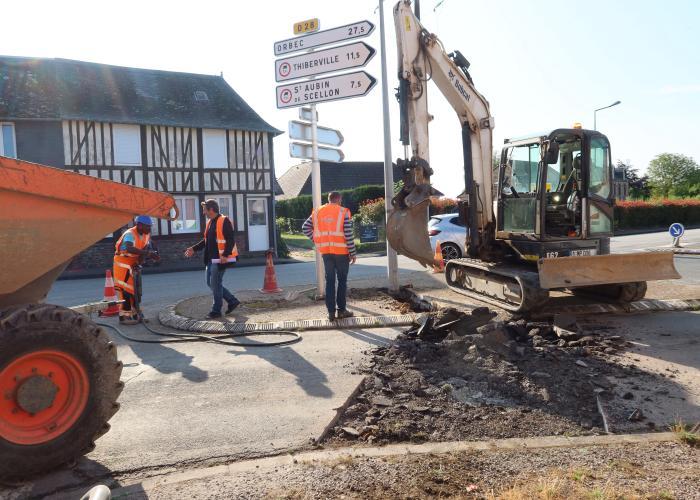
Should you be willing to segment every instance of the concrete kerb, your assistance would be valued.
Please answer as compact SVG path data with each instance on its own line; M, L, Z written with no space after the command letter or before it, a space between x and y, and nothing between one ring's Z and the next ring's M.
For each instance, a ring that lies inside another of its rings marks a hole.
M327 319L285 320L276 322L251 322L241 323L203 320L199 320L183 316L176 312L176 305L170 305L159 312L158 318L162 325L188 332L205 333L251 333L263 331L275 331L290 330L294 331L369 328L381 328L388 327L409 326L418 320L419 314L388 315L382 316L361 316L342 319L331 322Z
M461 441L413 444L395 444L379 447L347 447L329 450L322 450L274 456L222 465L171 473L122 487L112 491L112 498L126 498L130 495L138 493L147 493L158 487L191 481L256 471L263 472L279 467L301 464L309 464L334 461L345 457L360 458L378 458L391 456L437 454L477 451L485 452L506 451L523 451L533 449L556 448L568 448L668 442L676 440L676 436L673 432L569 437L561 436L553 436L526 438L515 438L481 441Z
M648 248L644 251L653 252L670 252L679 255L700 255L700 249L695 249L679 247L680 248L670 247L657 247L653 248Z
M595 314L618 314L643 312L676 311L692 311L700 309L700 299L670 299L666 300L656 299L645 299L627 304L604 303L575 305L548 309L547 312L534 313L532 317L548 317L559 313L563 313L576 315Z

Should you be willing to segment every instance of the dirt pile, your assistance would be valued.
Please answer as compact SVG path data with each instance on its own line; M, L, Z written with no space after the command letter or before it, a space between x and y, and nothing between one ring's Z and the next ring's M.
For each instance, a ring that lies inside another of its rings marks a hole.
M622 366L614 361L614 354L625 347L624 340L578 324L574 318L558 317L552 322L529 322L523 319L505 322L492 320L496 314L486 308L478 308L470 314L451 309L442 310L400 336L393 346L372 349L371 360L361 369L367 376L360 393L344 413L330 436L330 441L364 441L378 444L400 441L430 441L534 436L543 435L603 433L604 424L601 409L612 431L648 430L643 418L635 419L634 412L639 410L637 401L627 399L617 380L631 378L640 385L654 376L631 366Z

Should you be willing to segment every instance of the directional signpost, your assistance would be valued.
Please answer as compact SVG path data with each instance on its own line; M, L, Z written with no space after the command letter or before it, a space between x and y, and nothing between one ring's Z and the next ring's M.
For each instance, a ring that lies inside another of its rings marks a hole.
M279 109L304 106L310 107L300 109L300 121L290 121L289 128L290 141L290 154L293 158L312 159L312 195L314 210L321 206L320 160L341 163L345 157L340 149L318 145L340 146L344 140L342 134L337 130L317 125L316 103L332 101L364 96L375 86L376 80L363 70L320 78L315 77L327 73L363 67L374 57L375 50L364 42L355 42L316 51L312 49L324 46L353 40L367 36L373 32L375 25L365 20L322 31L316 31L320 23L318 18L296 23L293 28L294 34L309 33L274 43L274 54L278 56L303 51L307 53L275 60L275 78L277 82L307 78L307 80L284 84L276 87L276 102ZM317 249L316 254L316 270L319 296L323 296L324 288L322 259Z
M317 138L318 142L327 145L337 147L341 146L344 141L344 138L340 132L340 131L326 127L317 126ZM289 133L290 139L293 139L312 142L312 132L310 123L295 120L289 121Z
M335 43L365 37L371 34L375 27L371 22L364 20L335 28L293 38L275 42L274 47L274 54L277 56L297 52Z
M322 146L318 146L318 159L321 161L340 163L344 160L344 155L341 150ZM293 141L295 142L290 142L290 156L294 158L307 159L311 159L313 153L311 144L302 143Z
M300 107L299 110L299 119L309 122L316 120L318 120L318 116L317 112L309 107Z
M363 96L367 94L376 84L376 80L370 75L364 71L358 71L329 77L283 85L277 87L277 107L281 109L291 107Z
M275 75L278 82L312 76L335 71L361 67L365 66L374 55L375 50L363 42L354 43L294 56L277 60L275 64Z

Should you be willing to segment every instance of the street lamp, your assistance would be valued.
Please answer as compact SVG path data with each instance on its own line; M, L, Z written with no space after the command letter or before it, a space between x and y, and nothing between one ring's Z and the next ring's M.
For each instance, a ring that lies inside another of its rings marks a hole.
M596 125L596 112L604 109L610 108L614 106L618 105L622 102L619 100L617 100L617 101L607 106L599 108L595 110L594 111L594 130L597 130Z

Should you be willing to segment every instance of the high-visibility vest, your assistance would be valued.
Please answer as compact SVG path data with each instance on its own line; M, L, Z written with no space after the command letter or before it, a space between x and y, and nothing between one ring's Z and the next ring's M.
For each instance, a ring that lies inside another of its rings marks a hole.
M133 294L134 293L133 278L131 271L133 267L138 263L140 256L129 252L128 250L121 250L120 248L125 237L128 233L133 235L134 242L133 247L142 250L147 246L150 241L150 234L140 235L135 226L122 233L115 246L115 254L113 262L113 276L115 287Z
M344 221L346 216L350 218L350 211L339 204L326 204L312 212L312 219L314 231L313 238L315 244L321 254L339 254L337 255L349 254L344 231Z
M225 250L226 240L223 231L224 220L228 217L221 215L217 218L216 233L216 240L219 256L222 257ZM234 244L231 253L228 257L230 258L234 258L238 256L237 246L234 241ZM205 244L207 239L211 222L211 218L207 222L204 234ZM231 221L232 226L234 221Z
M118 240L115 246L115 258L119 258L120 261L127 262L129 261L136 265L140 256L129 252L128 249L122 251L120 248L124 239L127 234L132 234L134 241L133 247L142 251L150 242L150 234L144 234L142 235L138 233L136 226L134 226L124 232Z

